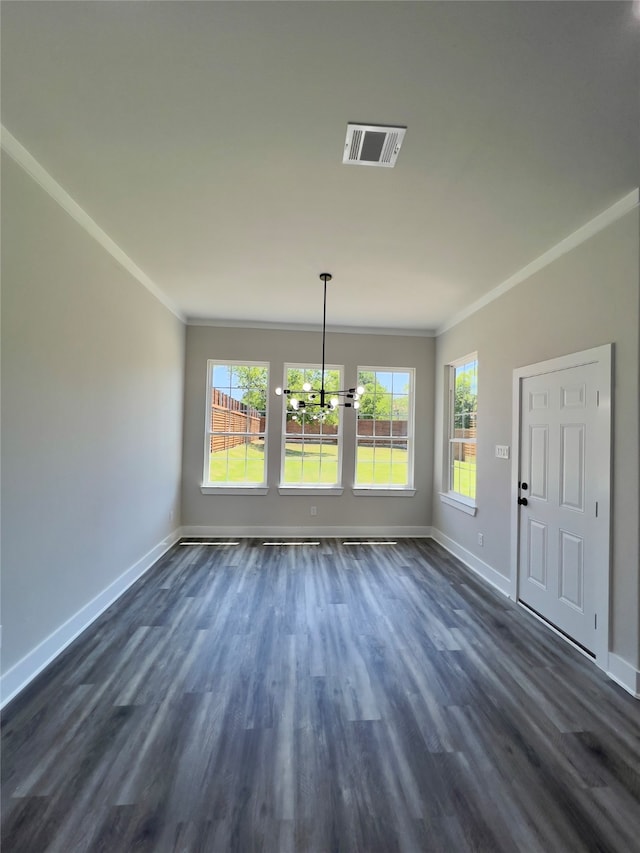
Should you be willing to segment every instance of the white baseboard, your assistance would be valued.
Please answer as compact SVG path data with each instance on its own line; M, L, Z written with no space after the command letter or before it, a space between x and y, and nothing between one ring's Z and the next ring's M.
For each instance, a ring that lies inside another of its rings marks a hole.
M335 526L298 526L294 527L276 526L218 526L188 525L182 527L180 532L183 537L242 538L332 538L346 537L395 538L427 538L431 536L431 527L427 526Z
M432 528L432 538L474 572L503 594L509 598L511 590L511 580L480 559L436 528Z
M81 633L140 577L167 551L180 539L179 528L163 540L124 572L100 593L85 605L24 657L3 674L0 680L0 707L3 707L21 691Z
M616 683L636 698L640 699L640 670L617 655L610 652L608 658L608 666L605 673Z

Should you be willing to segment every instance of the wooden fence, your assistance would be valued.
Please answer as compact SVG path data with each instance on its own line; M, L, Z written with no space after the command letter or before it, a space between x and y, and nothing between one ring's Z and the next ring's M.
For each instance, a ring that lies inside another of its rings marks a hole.
M372 445L376 443L376 439L383 439L384 446L392 446L396 445L401 448L406 448L407 420L379 420L361 418L357 423L358 445ZM337 425L322 424L318 421L304 420L304 436L322 435L329 437L337 435ZM303 434L303 425L298 421L288 420L287 425L287 434L296 436Z
M462 444L461 453L461 461L475 461L476 457L476 443L465 443ZM476 438L477 430L475 426L471 428L463 429L456 429L454 432L454 438Z
M357 442L359 446L370 446L395 447L402 449L407 449L407 421L396 419L392 420L374 419L363 419L357 421Z
M264 419L259 411L249 407L214 387L211 398L210 426L212 433L210 440L210 451L215 452L229 449L238 445L248 443L256 443L262 441L262 434L264 430ZM228 435L218 433L242 433L239 435Z

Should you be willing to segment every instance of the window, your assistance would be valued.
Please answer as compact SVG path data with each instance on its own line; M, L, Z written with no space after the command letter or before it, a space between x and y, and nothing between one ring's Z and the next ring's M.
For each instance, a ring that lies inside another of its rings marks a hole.
M268 364L252 362L222 362L210 360L208 366L204 475L203 486L264 486L266 482L266 406L268 390Z
M281 486L336 487L340 485L341 459L342 446L340 408L332 411L294 410L288 406L284 411L283 443L285 448L282 457ZM315 390L321 387L321 368L307 365L285 365L285 387L294 390L302 389L304 383L309 383ZM339 390L341 386L342 372L340 368L325 369L325 389L329 391Z
M477 354L474 353L449 365L449 442L448 465L448 485L449 491L473 503L476 497L476 461L478 365Z
M359 488L408 489L413 488L413 465L414 369L360 368L358 370L358 384L363 386L365 391L357 411L355 487Z

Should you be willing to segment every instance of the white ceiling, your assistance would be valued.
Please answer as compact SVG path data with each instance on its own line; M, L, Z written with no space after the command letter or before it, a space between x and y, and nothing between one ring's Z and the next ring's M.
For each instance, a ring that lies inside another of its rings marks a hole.
M443 324L638 186L640 23L629 2L338 2L6 2L2 4L2 124L188 318L276 323L318 323L322 309L321 271L333 272L328 299L328 324L432 331ZM409 128L395 170L341 165L342 150L348 121L405 125Z

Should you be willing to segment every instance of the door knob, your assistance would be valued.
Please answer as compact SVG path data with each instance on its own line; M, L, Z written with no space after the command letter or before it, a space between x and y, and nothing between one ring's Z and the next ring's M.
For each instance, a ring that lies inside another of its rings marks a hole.
M528 505L528 501L526 497L522 498L519 497L518 500L518 505L526 506Z

